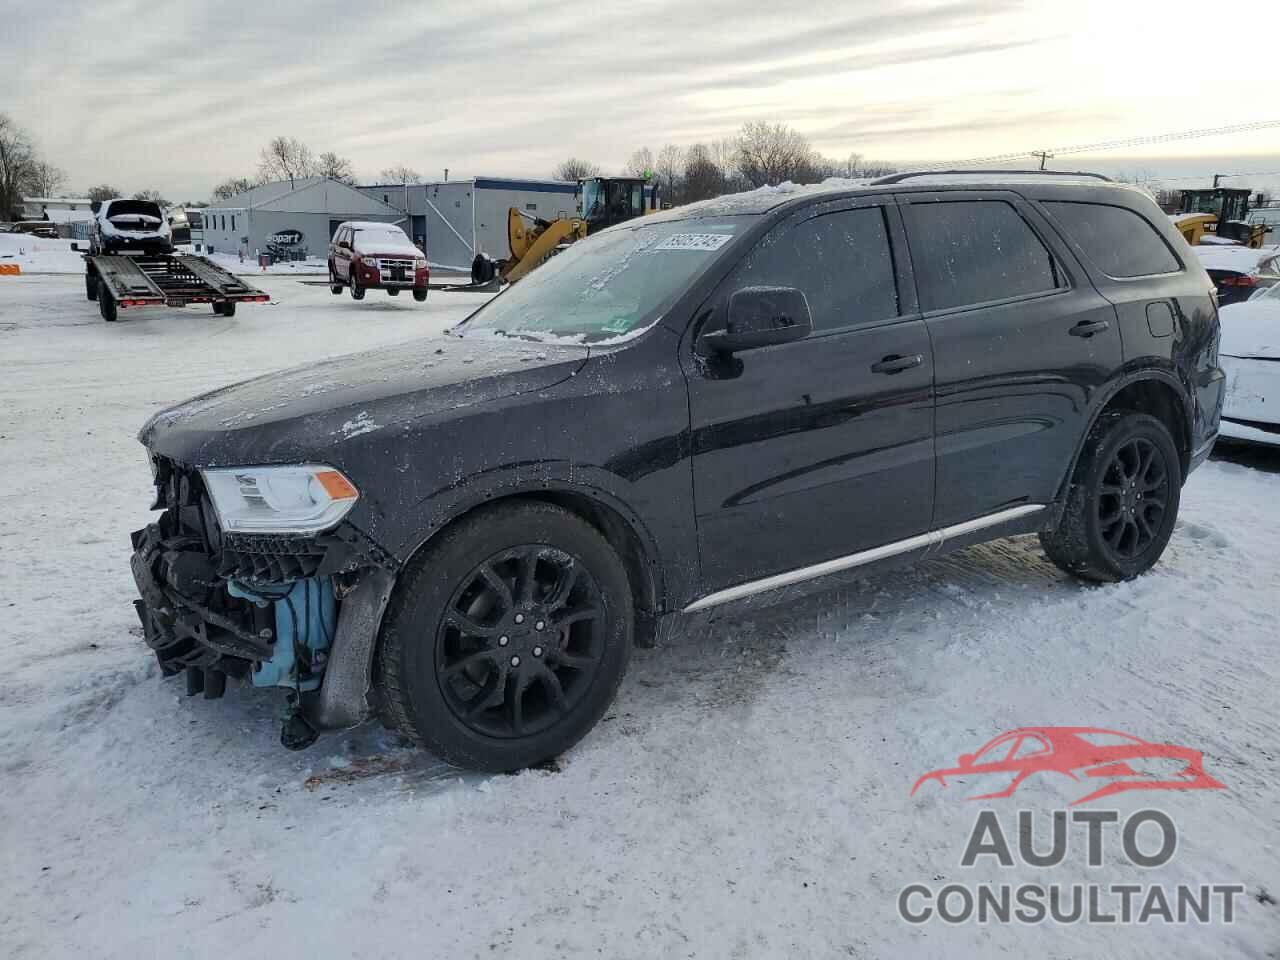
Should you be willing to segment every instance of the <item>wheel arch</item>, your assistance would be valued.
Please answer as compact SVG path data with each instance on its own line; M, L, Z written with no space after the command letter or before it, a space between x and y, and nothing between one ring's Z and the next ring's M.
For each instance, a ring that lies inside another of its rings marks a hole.
M1132 410L1150 415L1164 423L1169 429L1179 454L1183 482L1189 473L1191 457L1191 433L1193 418L1190 399L1184 385L1170 372L1155 367L1136 371L1109 384L1096 398L1088 423L1077 441L1073 455L1057 492L1057 501L1063 500L1074 476L1087 439L1099 419L1108 412L1119 410Z
M536 501L554 504L583 519L599 532L617 552L626 569L631 586L640 630L668 607L669 583L663 567L657 542L641 518L621 499L596 486L565 481L544 480L517 485L501 484L496 489L490 484L468 492L441 511L405 553L404 562L408 563L444 532L479 510L505 502Z

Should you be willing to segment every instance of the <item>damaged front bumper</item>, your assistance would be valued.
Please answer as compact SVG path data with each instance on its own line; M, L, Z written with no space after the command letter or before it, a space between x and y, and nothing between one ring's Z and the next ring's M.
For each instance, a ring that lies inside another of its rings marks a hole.
M288 717L282 738L287 746L305 746L314 739L314 729L352 726L369 716L373 650L397 567L384 551L348 523L316 536L241 535L223 534L196 472L163 462L157 473L159 520L134 533L131 567L141 597L135 603L147 644L154 650L164 676L185 675L187 694L222 697L229 677L261 687L278 686L290 691Z

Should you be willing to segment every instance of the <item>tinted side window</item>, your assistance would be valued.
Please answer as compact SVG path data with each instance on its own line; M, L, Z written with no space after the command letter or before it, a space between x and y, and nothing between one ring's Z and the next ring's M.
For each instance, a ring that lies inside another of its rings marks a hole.
M1152 225L1138 213L1122 207L1084 202L1043 202L1045 209L1064 226L1070 236L1102 271L1112 278L1131 278L1179 271L1181 267L1174 255Z
M1060 285L1051 253L1011 204L1000 201L948 201L908 204L903 206L922 310L938 310L1051 291Z
M878 206L825 214L803 222L778 235L767 237L750 253L736 272L730 288L761 285L791 286L803 290L808 301L815 329L835 329L887 319L899 315L897 288L884 213Z

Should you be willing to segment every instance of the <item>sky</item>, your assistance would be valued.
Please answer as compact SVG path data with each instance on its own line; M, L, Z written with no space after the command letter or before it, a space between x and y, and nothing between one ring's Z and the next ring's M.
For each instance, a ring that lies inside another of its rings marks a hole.
M127 192L155 188L171 199L201 199L221 179L255 173L260 147L282 134L350 158L361 181L373 180L381 169L402 163L434 178L480 175L550 176L560 160L576 155L618 174L635 148L723 139L754 118L789 123L829 157L858 154L904 167L1280 119L1275 70L1241 69L1251 31L1276 25L1274 0L1181 3L1176 0L810 0L799 5L779 0L645 0L570 2L315 0L292 2L108 0L0 0L0 107L29 131L46 158L68 171L67 192L105 181ZM1242 184L1280 187L1280 125L1263 130L1054 159L1059 166L1189 177L1206 172L1271 172ZM1222 48L1225 37L1240 38L1239 53Z

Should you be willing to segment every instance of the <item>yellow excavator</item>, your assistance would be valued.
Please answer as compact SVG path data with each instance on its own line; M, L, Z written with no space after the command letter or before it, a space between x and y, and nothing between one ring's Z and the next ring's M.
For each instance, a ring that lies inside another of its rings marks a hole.
M509 258L494 260L479 252L473 260L471 272L472 284L478 286L498 282L515 282L565 247L595 231L657 211L660 207L658 185L645 179L592 177L578 180L578 216L560 218L550 221L532 216L515 207L508 208Z
M1226 240L1232 240L1252 249L1261 248L1265 239L1266 224L1246 224L1251 190L1245 189L1218 187L1215 180L1215 188L1182 190L1179 213L1174 218L1175 226L1191 246L1200 244L1207 233Z

